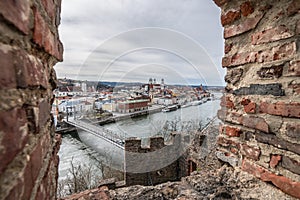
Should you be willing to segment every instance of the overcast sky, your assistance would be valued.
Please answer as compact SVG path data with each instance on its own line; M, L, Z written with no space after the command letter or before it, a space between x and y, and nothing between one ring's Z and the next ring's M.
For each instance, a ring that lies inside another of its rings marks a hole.
M166 83L172 84L176 83L189 84L224 85L224 71L221 66L221 60L223 52L222 28L220 24L220 9L210 0L111 0L62 0L61 24L59 28L60 38L64 45L64 61L55 66L58 78L70 78L83 80L128 82L132 81L147 82L150 77L158 79L164 78Z

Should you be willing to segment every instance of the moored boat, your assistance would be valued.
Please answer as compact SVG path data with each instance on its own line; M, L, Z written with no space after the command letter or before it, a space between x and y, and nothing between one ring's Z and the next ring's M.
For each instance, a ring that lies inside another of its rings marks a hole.
M175 111L179 108L178 107L177 105L170 105L172 106L168 106L163 109L162 108L162 112L168 112Z

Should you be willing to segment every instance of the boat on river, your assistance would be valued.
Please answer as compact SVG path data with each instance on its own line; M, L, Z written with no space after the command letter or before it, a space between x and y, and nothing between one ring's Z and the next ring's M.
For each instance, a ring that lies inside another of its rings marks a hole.
M172 106L168 106L163 109L162 108L162 112L168 112L175 111L179 108L178 107L177 105L170 105Z

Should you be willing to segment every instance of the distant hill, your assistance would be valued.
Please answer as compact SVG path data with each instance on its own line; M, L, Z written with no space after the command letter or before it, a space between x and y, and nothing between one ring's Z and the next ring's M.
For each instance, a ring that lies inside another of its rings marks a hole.
M97 88L101 88L118 87L118 86L125 87L140 86L146 83L136 82L119 82L101 81L84 81L80 80L64 79L57 79L62 82L67 82L70 84L72 84L76 82L78 83L86 82L87 86L93 86ZM224 86L203 86L205 89L210 90L223 90L224 88ZM181 87L185 87L188 85L175 84L174 85L170 85L170 86ZM189 86L194 88L199 87L199 85L191 85Z

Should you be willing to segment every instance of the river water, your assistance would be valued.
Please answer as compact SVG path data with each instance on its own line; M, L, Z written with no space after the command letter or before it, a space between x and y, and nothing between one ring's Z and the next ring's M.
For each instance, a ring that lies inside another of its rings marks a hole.
M163 131L165 124L171 121L191 121L198 125L200 120L202 125L206 124L211 119L215 116L220 107L220 102L219 98L223 94L219 93L215 94L216 99L197 106L193 106L182 108L172 112L162 113L162 112L136 118L132 119L129 119L110 124L104 125L105 128L122 135L127 138L129 137L148 138L155 135L158 133ZM124 153L121 149L116 148L115 146L104 141L98 137L83 131L78 131L79 139L71 135L64 135L62 139L62 144L59 153L60 158L59 171L59 179L65 179L71 166L71 160L75 166L80 164L91 165L98 165L100 160L105 160L108 165L113 167L118 170L123 169Z

